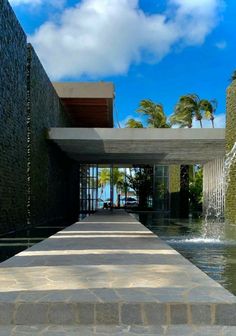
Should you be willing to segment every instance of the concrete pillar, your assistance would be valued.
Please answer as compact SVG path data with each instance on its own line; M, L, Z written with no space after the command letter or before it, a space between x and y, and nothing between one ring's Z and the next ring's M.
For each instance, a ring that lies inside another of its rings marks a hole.
M178 165L170 165L169 168L169 184L170 204L170 209L171 217L176 218L180 217L179 216L180 200L180 166Z
M224 206L225 202L224 191L224 158L219 158L209 162L203 165L203 210L204 214L208 217L223 217L224 213Z
M187 218L189 215L189 176L190 166L188 165L181 165L180 170L180 207L179 212L180 218Z
M227 91L227 104L226 125L226 154L231 151L236 141L236 80L234 80L228 88ZM225 199L225 218L229 223L236 224L236 161L235 159L231 166L228 181L229 181L226 192Z

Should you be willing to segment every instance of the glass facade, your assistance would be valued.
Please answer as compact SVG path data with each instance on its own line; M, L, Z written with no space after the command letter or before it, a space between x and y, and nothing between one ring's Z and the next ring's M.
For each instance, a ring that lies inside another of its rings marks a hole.
M80 165L80 204L79 206L81 215L82 214L89 214L93 212L97 209L98 193L98 166L96 165Z
M155 165L154 168L154 176L153 181L154 185L153 192L153 204L154 210L161 211L169 211L170 207L169 186L169 167L167 166L159 165Z
M140 186L150 189L146 196L146 205L156 211L164 212L168 212L170 209L169 177L169 167L161 165L154 165L154 167L141 167L131 168L130 172L137 174L140 178ZM97 209L102 207L99 201L100 201L98 193L100 191L98 181L100 168L96 165L91 165L85 164L80 166L80 202L79 206L81 215L93 213ZM113 181L113 176L112 169L110 166L109 168L110 179L107 185L110 190L110 196L113 200ZM140 195L136 195L139 205L141 205L142 198L144 191ZM148 180L142 181L143 175L147 179L147 175L150 180L150 186ZM115 195L115 199L117 196L117 191Z

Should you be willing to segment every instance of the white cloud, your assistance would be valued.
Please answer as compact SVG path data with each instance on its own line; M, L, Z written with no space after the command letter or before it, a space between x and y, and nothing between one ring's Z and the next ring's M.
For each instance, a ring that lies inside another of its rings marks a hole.
M217 48L222 50L226 48L227 46L227 42L225 41L220 41L215 44L215 45Z
M169 0L167 10L162 13L145 14L139 7L139 0L83 0L74 7L65 9L57 22L51 21L45 22L30 39L47 71L52 78L57 80L69 76L74 78L85 75L93 78L103 76L122 74L127 73L131 64L147 61L159 62L164 57L176 46L197 45L202 44L207 36L218 22L218 16L222 0Z
M217 114L215 115L214 124L215 128L225 128L225 119L226 117L224 113L220 113L222 114ZM203 128L212 128L211 121L207 120L203 120L202 122L203 124ZM199 128L200 126L199 121L194 120L193 123L193 128Z
M20 6L23 5L28 5L32 7L43 5L50 5L54 7L63 7L64 4L66 0L9 0L10 4L14 7Z
M145 124L143 120L138 116L134 115L136 116L132 115L127 115L129 116L125 116L127 117L118 123L120 124L116 126L120 126L121 128L125 128L126 126L127 121L130 119L136 119L134 120L139 121L143 123L144 124ZM118 124L117 121L116 124Z

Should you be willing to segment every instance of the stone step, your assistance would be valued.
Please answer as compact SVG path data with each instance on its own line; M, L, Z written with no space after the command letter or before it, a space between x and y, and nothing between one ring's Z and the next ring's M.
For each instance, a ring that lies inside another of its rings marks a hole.
M14 326L8 325L10 326L2 326L0 330L0 336L50 336L107 336L120 336L124 335L131 336L178 336L176 335L185 336L236 336L236 327L222 326L190 326L186 325L168 326L154 326L150 325L145 327L139 326L118 326L114 325L106 326L95 326L97 327L87 326L55 325L42 325L26 326L24 325Z
M66 324L93 325L137 325L143 326L150 325L176 325L180 324L199 325L221 325L236 326L236 303L192 303L156 302L66 302L52 300L49 302L44 301L36 302L0 302L0 325L11 325L57 324L60 325Z

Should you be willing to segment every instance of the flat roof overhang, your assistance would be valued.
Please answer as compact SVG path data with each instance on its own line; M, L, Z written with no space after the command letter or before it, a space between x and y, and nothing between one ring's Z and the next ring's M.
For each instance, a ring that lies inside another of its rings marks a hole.
M72 121L74 127L107 127L109 128L113 127L113 107L114 91L114 87L112 83L98 82L87 82L82 83L74 82L54 82L53 85L57 93L64 105Z
M118 164L190 164L198 163L202 164L220 157L224 157L225 153L225 129L130 129L126 128L122 129L90 128L51 128L49 131L49 139L54 142L71 158L81 163Z

